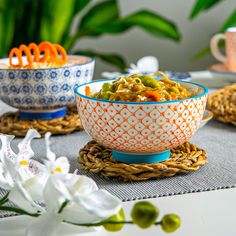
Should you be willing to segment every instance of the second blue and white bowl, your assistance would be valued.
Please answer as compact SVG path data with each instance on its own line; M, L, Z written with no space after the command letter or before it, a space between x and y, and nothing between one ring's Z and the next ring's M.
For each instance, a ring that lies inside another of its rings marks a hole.
M27 69L16 69L0 68L0 99L7 104L11 106L19 109L21 118L30 119L50 119L60 117L66 115L66 106L75 103L74 94L74 89L79 85L91 81L93 76L95 61L94 59L86 56L81 56L69 55L67 60L68 66L57 68ZM0 59L0 64L8 64L8 59Z

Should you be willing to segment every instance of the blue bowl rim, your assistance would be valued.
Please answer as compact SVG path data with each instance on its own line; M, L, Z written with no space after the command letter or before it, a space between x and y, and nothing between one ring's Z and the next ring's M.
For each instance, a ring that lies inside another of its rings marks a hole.
M60 67L44 68L27 69L12 69L4 68L0 68L0 72L3 71L7 71L11 72L12 71L17 72L21 71L19 72L30 72L34 71L49 70L53 70L64 69L73 67L77 66L81 66L86 65L91 63L91 64L95 62L95 58L89 56L83 55L79 55L69 54L66 56L76 56L81 57L79 56L85 57L90 59L90 61L85 63L79 64L68 65L66 66ZM7 59L9 58L0 58L0 60Z
M107 100L96 98L89 97L78 92L78 90L80 87L95 83L104 82L112 82L113 80L109 79L111 80L101 80L93 81L79 85L74 89L74 93L78 96L89 100L102 102L111 103L121 104L142 105L147 105L164 104L175 103L183 101L192 99L196 99L204 96L208 94L208 88L203 85L193 82L183 81L171 79L174 81L188 84L192 84L202 88L204 89L204 92L196 96L194 96L187 98L179 100L166 101L160 102L144 102L140 103L136 102L127 102L117 101Z

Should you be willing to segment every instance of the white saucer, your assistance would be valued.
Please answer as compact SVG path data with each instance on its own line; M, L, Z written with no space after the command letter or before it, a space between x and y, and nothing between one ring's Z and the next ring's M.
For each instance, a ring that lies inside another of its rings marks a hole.
M208 68L211 73L218 77L218 76L222 78L222 79L226 79L230 81L235 83L236 81L236 71L229 71L226 66L225 64L217 64L213 65L208 67Z

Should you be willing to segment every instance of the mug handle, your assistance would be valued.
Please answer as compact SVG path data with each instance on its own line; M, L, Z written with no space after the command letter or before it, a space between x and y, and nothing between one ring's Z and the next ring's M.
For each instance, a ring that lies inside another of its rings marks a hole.
M222 54L218 46L218 42L221 40L225 40L225 38L226 38L224 34L218 34L214 36L213 37L210 42L210 45L211 51L214 57L218 60L223 63L226 63L226 56Z

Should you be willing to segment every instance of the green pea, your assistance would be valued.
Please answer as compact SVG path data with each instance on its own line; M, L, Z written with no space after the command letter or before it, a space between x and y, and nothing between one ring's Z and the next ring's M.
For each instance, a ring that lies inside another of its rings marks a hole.
M168 90L171 92L180 93L179 89L175 87L170 87Z
M159 82L152 77L150 76L145 75L140 77L142 82L145 86L153 88L157 88L160 87Z
M179 228L181 224L181 220L179 216L175 214L168 214L164 216L161 221L161 226L164 232L165 231L166 233L170 233L175 231Z
M159 211L156 207L156 206L149 202L145 201L142 201L135 204L131 212L131 217L134 223L138 225L141 228L147 228L154 224L159 215Z
M109 100L110 94L108 93L104 93L103 91L102 95L102 99L107 100Z
M110 217L103 222L118 222L125 221L125 215L123 209L121 208L119 212L117 214ZM103 227L108 231L115 232L119 231L124 227L124 223L118 224L111 224L107 223L109 224L104 224Z
M112 91L112 84L110 83L104 83L102 87L103 92Z

